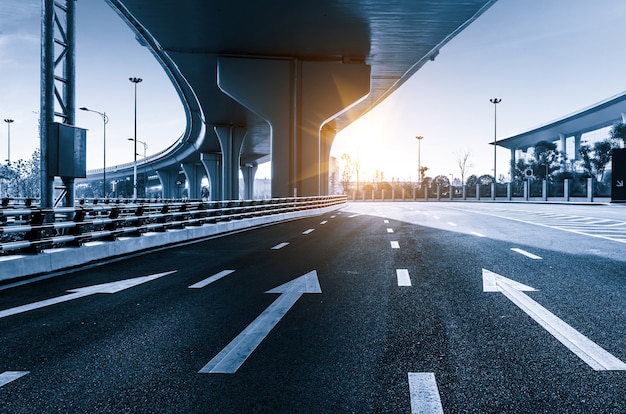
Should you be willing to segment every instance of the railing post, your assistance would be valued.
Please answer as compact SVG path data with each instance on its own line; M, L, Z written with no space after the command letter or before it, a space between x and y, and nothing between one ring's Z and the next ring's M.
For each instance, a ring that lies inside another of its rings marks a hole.
M564 201L570 201L570 190L569 179L564 179L563 186L564 184Z
M477 183L476 186L476 199L479 200L480 200L480 184Z
M548 188L547 184L548 182L545 178L542 182L542 197L543 201L547 201L548 197Z
M530 184L529 180L524 180L524 196L523 196L525 201L528 201L529 199L530 187L529 189Z
M507 200L511 201L512 199L512 183L508 182L510 183L507 183Z
M587 179L587 201L592 202L594 201L594 181L591 177Z

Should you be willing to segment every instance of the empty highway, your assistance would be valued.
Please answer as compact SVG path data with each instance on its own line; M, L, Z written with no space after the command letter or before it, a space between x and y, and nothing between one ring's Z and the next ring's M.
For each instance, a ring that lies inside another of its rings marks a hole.
M0 413L528 413L626 413L626 207L508 203L380 202L352 203L334 212L132 256L25 283L0 285Z

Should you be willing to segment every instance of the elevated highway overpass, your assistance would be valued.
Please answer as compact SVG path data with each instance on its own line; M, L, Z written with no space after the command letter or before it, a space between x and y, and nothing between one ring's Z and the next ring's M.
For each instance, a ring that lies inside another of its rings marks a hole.
M182 101L187 120L185 133L166 150L141 162L140 166L157 172L166 198L176 195L179 172L183 170L189 185L189 197L199 198L202 178L209 177L212 200L238 198L239 170L243 173L246 197L251 198L252 184L257 165L271 160L272 197L328 194L328 162L330 149L336 133L380 103L428 61L435 58L441 47L489 8L496 0L399 0L388 2L365 0L341 0L256 2L105 0L135 32L139 41L151 50L171 79ZM125 168L106 170L109 180L132 175L132 163ZM93 171L88 177L99 177L101 172Z

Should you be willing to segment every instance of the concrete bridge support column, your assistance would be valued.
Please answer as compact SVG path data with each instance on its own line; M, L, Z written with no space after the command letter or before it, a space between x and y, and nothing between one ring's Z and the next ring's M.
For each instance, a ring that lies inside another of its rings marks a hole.
M172 168L168 169L161 169L156 172L158 176L162 186L162 195L164 199L179 198L178 191L179 186L176 184L179 174L179 168Z
M222 158L221 154L209 153L201 153L201 161L206 171L207 171L210 189L210 201L218 201L222 199L222 178L221 174L222 170L221 166Z
M254 199L254 179L258 166L255 162L255 164L246 164L240 167L242 173L244 184L244 199L249 200Z
M367 95L370 89L370 66L363 64L344 64L340 62L304 61L296 59L263 59L228 57L219 57L218 62L218 85L222 91L253 112L268 121L272 137L272 197L324 195L328 193L328 157L334 134L332 129L323 128L324 124Z
M222 200L235 200L239 198L239 178L240 156L241 149L247 130L246 128L239 128L232 126L217 126L213 128L219 140L222 150L222 169L221 173L222 181Z
M182 168L189 184L188 189L189 193L188 194L189 199L193 199L197 200L201 198L201 185L202 179L205 175L205 171L201 163L183 163Z

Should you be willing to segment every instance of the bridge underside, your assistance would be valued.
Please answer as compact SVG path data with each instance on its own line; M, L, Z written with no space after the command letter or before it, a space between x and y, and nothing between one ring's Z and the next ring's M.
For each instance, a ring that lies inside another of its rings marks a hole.
M212 199L238 199L239 171L247 178L244 198L252 198L251 186L258 163L272 161L272 197L322 195L328 194L328 162L331 146L336 133L370 110L401 85L425 63L437 55L440 48L493 4L496 0L398 0L393 2L345 0L254 2L139 0L106 0L136 33L138 39L150 49L169 75L178 91L187 114L187 129L184 136L166 152L145 161L158 173L164 188L164 197L170 197L171 179L183 170L189 183L190 198L200 197L200 181L205 175L210 181Z

